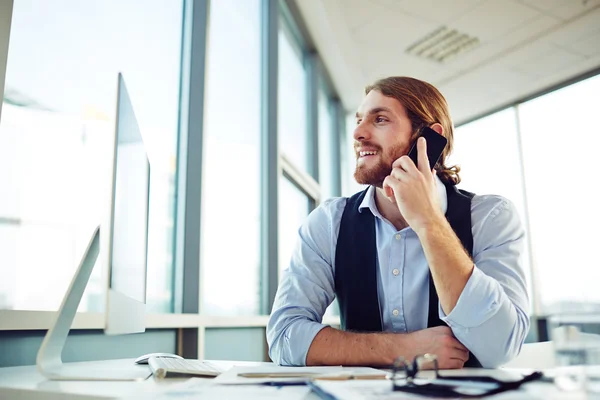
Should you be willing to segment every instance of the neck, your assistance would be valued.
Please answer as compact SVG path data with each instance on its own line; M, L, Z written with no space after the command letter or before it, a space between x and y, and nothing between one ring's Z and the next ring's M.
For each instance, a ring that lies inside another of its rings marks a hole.
M377 208L381 215L387 220L394 225L397 230L401 230L408 226L397 205L395 199L391 202L386 196L382 188L376 188L375 193L375 200Z

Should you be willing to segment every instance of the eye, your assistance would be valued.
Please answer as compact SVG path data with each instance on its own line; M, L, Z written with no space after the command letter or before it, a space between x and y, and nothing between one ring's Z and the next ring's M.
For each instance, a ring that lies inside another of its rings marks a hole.
M357 119L356 121L356 125L358 125L363 121L361 119Z
M380 123L388 121L383 117L381 116L378 116L375 118L375 122Z

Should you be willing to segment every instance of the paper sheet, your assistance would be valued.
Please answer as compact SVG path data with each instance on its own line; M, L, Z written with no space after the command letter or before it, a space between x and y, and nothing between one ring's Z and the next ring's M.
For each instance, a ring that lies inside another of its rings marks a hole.
M123 398L122 400L138 400L151 398L155 400L186 400L197 399L208 400L213 399L218 400L241 399L247 400L260 399L271 399L302 400L307 396L311 389L307 386L297 386L275 387L259 385L218 385L214 383L214 379L209 382L205 379L199 378L192 378L184 382L167 386L165 390L158 392L147 392L147 391Z
M230 385L243 384L241 385L256 384L265 382L284 381L288 382L297 381L304 381L311 377L324 376L333 378L338 377L342 378L346 376L375 377L383 377L387 372L367 367L344 367L338 366L316 367L283 367L272 365L274 366L254 367L234 367L218 376L214 381L217 384L225 384ZM262 377L247 377L239 375L248 373L269 375Z

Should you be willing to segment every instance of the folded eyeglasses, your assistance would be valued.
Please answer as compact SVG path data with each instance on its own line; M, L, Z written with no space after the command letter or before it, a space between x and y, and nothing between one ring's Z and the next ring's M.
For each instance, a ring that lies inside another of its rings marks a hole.
M437 356L430 354L416 356L411 363L402 357L397 358L393 364L391 378L393 391L401 391L426 396L431 396L447 398L453 397L474 398L488 396L518 388L525 383L539 379L543 376L541 372L535 372L517 381L503 381L487 376L442 376L439 371Z

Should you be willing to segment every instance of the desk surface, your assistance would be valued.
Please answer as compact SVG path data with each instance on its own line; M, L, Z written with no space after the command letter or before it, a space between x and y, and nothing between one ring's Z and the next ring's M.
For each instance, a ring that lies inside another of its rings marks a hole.
M117 398L148 393L148 398L160 391L166 390L171 385L183 382L186 378L173 378L157 380L151 377L144 381L133 382L87 381L49 381L39 373L34 365L18 367L0 368L0 399L102 399ZM580 399L587 398L584 394L559 392L552 384L544 383L531 383L526 385L522 391L505 393L494 397L495 400L524 398L522 399ZM108 367L113 366L133 365L133 359L114 360L76 363L83 366L93 363L96 366ZM212 361L224 367L270 365L270 363L252 362ZM480 370L481 373L492 374L499 378L506 378L507 374L514 374L514 372L503 370ZM467 372L472 375L475 370L465 370L445 371L454 374L461 374ZM318 397L312 393L307 396L307 399L317 399ZM211 379L207 378L205 382L209 383ZM148 366L138 366L142 368Z
M170 385L183 382L188 378L172 378L157 380L151 377L147 380L134 382L100 381L50 381L37 371L36 366L21 366L19 367L0 368L0 399L10 398L21 399L109 399L118 398L135 394L152 393L165 389ZM72 365L90 365L106 367L121 367L125 365L134 365L134 359L112 360L76 363ZM246 366L270 365L270 363L253 362L213 361L219 365L225 367L231 367L235 365ZM211 382L212 378L206 378L207 382ZM148 368L148 366L135 366L135 367Z

